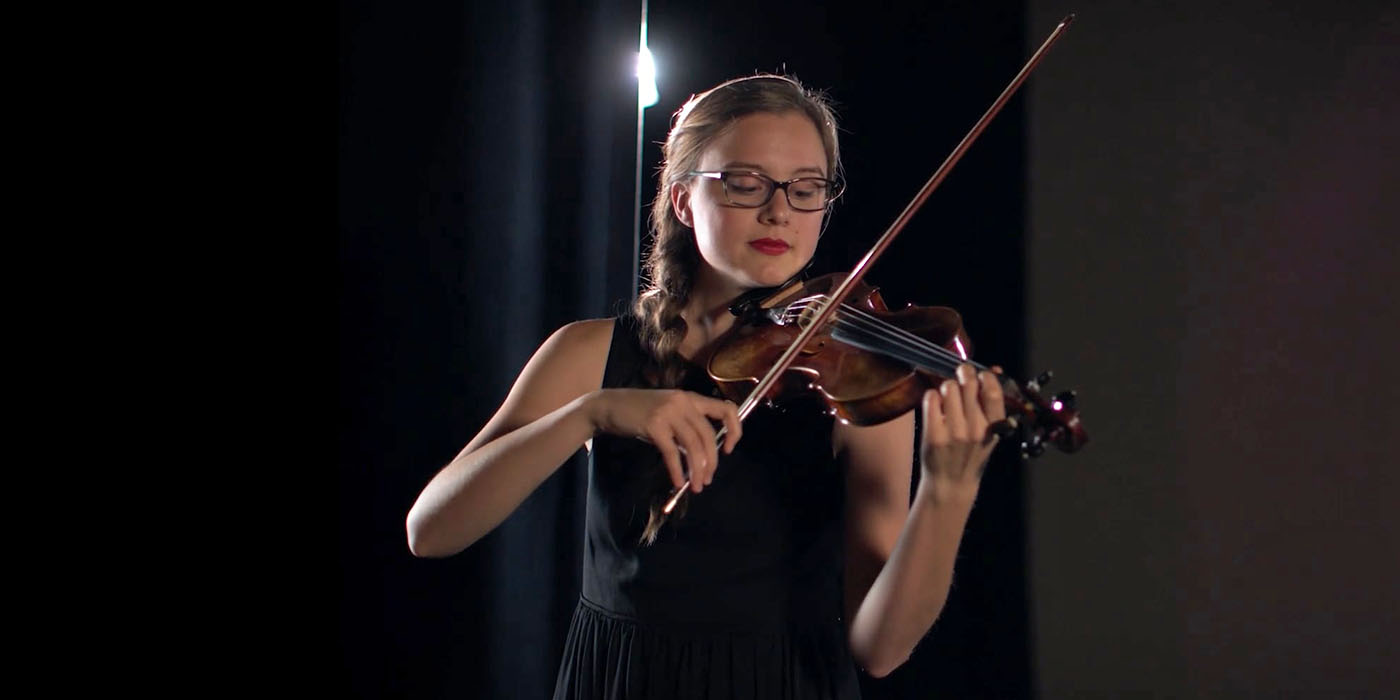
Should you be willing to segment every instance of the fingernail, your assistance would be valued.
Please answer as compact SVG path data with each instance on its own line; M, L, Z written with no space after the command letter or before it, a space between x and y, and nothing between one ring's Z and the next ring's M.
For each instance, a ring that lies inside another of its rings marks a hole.
M946 380L940 384L939 389L940 393L944 396L947 396L949 389L952 384L952 380Z

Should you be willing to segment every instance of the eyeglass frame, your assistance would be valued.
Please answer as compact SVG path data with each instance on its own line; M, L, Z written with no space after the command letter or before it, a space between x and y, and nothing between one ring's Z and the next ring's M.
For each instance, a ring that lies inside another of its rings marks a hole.
M816 176L802 176L780 182L771 177L759 172L740 170L708 171L688 171L688 176L694 176L720 181L728 203L733 207L757 209L768 205L777 191L781 189L789 206L796 211L812 213L824 211L844 192L845 186L844 182ZM733 201L728 191L727 177L733 175L742 175L755 176L772 184L768 194L763 202L756 204L741 204ZM788 187L795 182L817 180L827 183L828 190L833 190L834 194L827 197L819 209L807 209L799 207L792 202Z

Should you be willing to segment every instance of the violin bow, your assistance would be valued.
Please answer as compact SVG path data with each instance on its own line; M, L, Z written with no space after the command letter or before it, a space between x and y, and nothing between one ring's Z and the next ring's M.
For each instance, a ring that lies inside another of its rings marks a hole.
M788 368L815 333L825 325L869 268L884 252L994 118L1017 91L1044 56L1076 17L1071 13L1063 19L1049 35L993 103L958 144L896 219L830 295L829 301L825 303L750 393L738 409L738 417L741 422L750 414ZM663 514L670 514L692 484L688 478L663 507ZM727 430L721 428L716 439L721 442Z

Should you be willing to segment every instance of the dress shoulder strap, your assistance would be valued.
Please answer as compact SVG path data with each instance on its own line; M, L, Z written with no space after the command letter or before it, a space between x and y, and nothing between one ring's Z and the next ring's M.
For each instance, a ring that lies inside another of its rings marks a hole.
M645 355L640 345L637 321L631 314L622 314L614 319L614 326L602 386L604 388L634 387L642 385L641 372Z

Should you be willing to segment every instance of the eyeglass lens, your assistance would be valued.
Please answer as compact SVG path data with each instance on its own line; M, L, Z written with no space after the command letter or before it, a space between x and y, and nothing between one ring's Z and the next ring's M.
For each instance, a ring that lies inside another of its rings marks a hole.
M739 206L756 207L766 204L772 195L777 183L756 174L740 173L726 173L724 180L725 191L731 203ZM818 178L802 178L787 183L784 187L789 205L798 210L815 211L823 209L829 200L830 188L825 180Z

